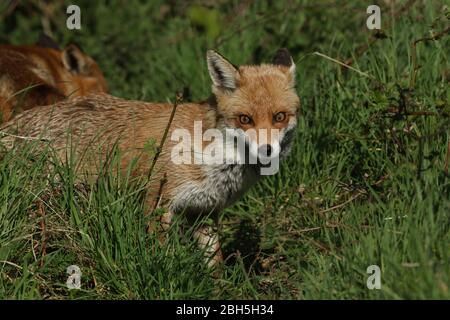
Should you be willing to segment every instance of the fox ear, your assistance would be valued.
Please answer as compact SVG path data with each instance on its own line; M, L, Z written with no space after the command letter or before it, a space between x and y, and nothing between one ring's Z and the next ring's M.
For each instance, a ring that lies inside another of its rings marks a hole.
M73 44L69 44L62 52L62 60L64 67L72 73L77 74L87 74L88 64L87 57L83 52L77 45Z
M276 53L272 61L272 64L284 66L289 68L289 72L292 80L294 83L295 79L296 67L294 62L289 52L286 48L280 48Z
M224 89L233 90L237 88L239 79L239 72L237 68L222 56L213 50L207 50L207 64L210 76L213 82L214 86L220 88Z

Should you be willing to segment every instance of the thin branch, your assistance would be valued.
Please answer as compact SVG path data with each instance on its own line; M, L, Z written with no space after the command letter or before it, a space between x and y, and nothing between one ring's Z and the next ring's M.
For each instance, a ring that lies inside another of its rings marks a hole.
M347 65L352 65L354 61L366 52L372 44L373 44L380 38L375 35L369 39L368 43L364 44L360 46L356 49L355 57L350 58L345 61L346 66ZM412 5L418 0L409 0L406 4L397 11L393 16L393 21L394 21L400 17L403 13L412 7ZM391 27L390 26L391 22L389 21L383 28L383 29L387 29Z
M344 206L360 197L362 195L366 193L364 192L358 192L347 200L342 203L331 207L326 209L321 210L320 213L324 213L335 210Z
M374 79L374 77L365 72L359 70L347 64L336 59L330 57L319 52L313 52L313 54L319 56L336 63L342 66L358 73L359 74L369 78Z
M173 121L178 104L183 100L183 98L182 94L177 94L176 97L175 101L173 105L172 111L170 115L168 123L166 127L161 141L159 146L157 147L155 155L153 159L148 173L147 180L148 182L150 179L152 174L155 167L157 161L161 154L163 147L168 135L169 130Z
M439 113L431 111L404 111L402 112L399 108L393 107L391 107L387 109L386 110L387 113L392 113L396 115L413 116L435 116L446 117L450 117L450 114L446 112Z
M411 47L412 55L411 54L412 67L411 72L409 89L411 90L414 88L416 80L416 76L418 68L417 65L417 52L416 48L417 44L421 42L432 41L437 40L446 35L450 34L450 26L448 27L442 31L429 37L426 37L418 39L411 43Z

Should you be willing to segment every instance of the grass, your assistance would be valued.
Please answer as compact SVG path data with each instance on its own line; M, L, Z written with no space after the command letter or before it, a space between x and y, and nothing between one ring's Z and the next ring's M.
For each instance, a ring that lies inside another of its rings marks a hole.
M295 58L298 71L298 90L302 103L302 113L294 150L277 175L263 180L242 199L223 213L221 235L227 260L219 277L213 277L202 261L202 254L191 244L189 230L182 235L178 222L171 230L167 242L161 245L155 236L145 232L146 220L141 199L142 183L130 180L126 174L118 177L107 174L91 185L79 184L71 166L57 163L49 150L42 150L32 141L22 148L1 153L0 169L0 297L10 299L396 299L450 299L449 244L450 182L447 168L450 136L450 37L416 43L418 73L412 87L412 42L439 32L449 26L449 12L437 1L416 1L401 15L394 15L407 1L398 1L390 7L381 2L383 28L378 40L359 56L356 48L367 43L374 33L365 29L367 1L290 1L286 2L246 1L219 1L216 6L209 6L207 1L192 3L155 1L147 2L131 1L119 11L113 7L122 1L77 1L82 11L82 31L65 30L64 1L52 1L53 10L46 18L60 42L76 41L98 61L108 80L112 95L149 101L173 100L174 92L188 87L193 101L207 97L211 90L203 54L207 48L214 47L236 64L268 62L278 47L288 47ZM0 33L13 43L33 42L37 38L43 8L35 2L25 2L0 23ZM68 290L66 268L74 263L82 269L82 290ZM370 264L381 267L381 290L369 290L366 284ZM313 52L342 61L353 57L352 67L370 76L347 69ZM44 169L49 162L53 163L53 171Z

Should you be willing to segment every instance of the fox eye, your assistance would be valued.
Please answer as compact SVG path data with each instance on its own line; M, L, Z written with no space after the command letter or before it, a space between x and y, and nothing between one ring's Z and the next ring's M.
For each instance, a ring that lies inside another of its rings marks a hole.
M250 124L252 120L251 119L249 116L245 115L240 115L239 118L240 123L245 125Z
M274 120L277 122L283 122L286 118L286 113L282 112L278 112L274 117Z

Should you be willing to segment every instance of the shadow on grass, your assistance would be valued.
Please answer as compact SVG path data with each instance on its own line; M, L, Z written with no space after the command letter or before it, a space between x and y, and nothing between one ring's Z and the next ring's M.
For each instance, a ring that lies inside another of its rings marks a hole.
M259 258L262 252L260 245L261 241L261 232L259 227L250 219L242 219L234 233L230 242L222 248L225 260L227 265L233 265L237 263L239 258L241 258L246 271L253 270L254 272L259 274L262 270L261 262Z

